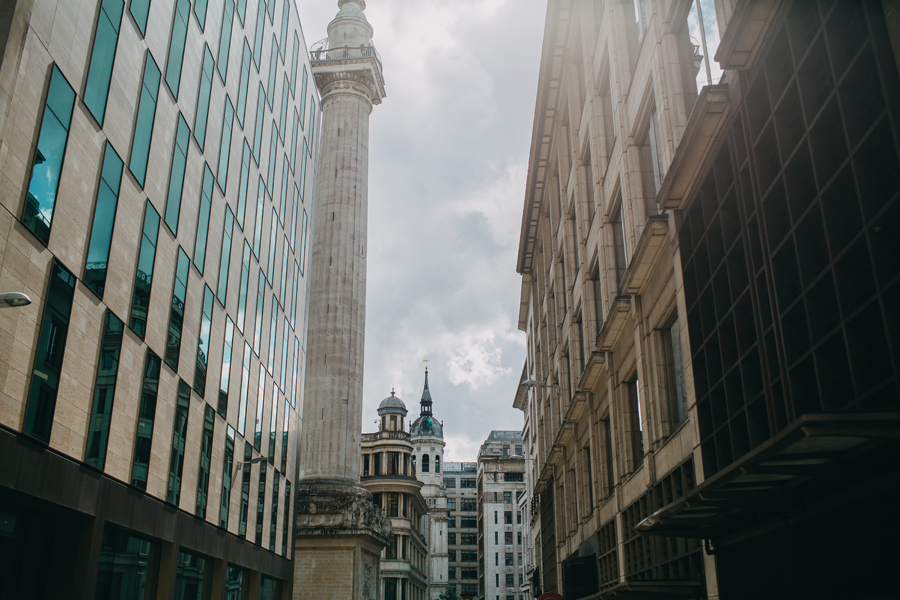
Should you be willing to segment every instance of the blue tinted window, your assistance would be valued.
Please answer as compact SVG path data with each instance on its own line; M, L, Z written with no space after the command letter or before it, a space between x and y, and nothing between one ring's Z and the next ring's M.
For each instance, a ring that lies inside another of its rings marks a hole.
M179 380L178 394L175 414L170 458L169 475L166 500L170 503L179 506L186 442L191 393L190 388L183 380Z
M282 529L281 552L281 556L287 556L288 534L290 530L291 502L292 497L290 480L286 480L285 484L284 505L284 525ZM286 423L283 429L282 456L282 471L286 472L287 466L288 429ZM287 421L287 410L285 410L285 424Z
M279 292L279 303L283 308L285 305L285 295L287 284L287 277L289 260L286 254L288 245L286 236L284 236L284 240L281 249L281 276Z
M112 413L124 325L108 308L105 314L100 353L95 381L85 462L99 469L104 469L109 435L110 423Z
M123 169L123 162L108 141L105 149L100 181L98 188L87 258L83 280L86 286L102 299L104 291L113 232Z
M100 11L91 52L91 57L83 99L85 105L101 126L103 125L108 94L114 62L124 5L124 0L103 0Z
M268 16L270 24L272 24L274 17L275 6L276 0L267 0L267 8Z
M296 328L296 315L297 301L299 286L299 265L295 260L293 263L293 274L291 282L290 289L292 296L291 302L290 321L292 330Z
M273 206L271 214L270 226L269 249L267 269L267 281L274 286L274 280L275 264L277 240L277 236L278 216L274 207Z
M255 257L259 260L261 245L263 218L263 214L265 202L265 183L260 175L258 189L254 229L253 252Z
M224 193L226 189L229 164L230 160L230 150L232 138L234 115L234 110L230 98L226 95L223 117L221 139L219 151L219 157L216 181L219 187Z
M248 242L245 239L242 258L241 277L239 287L239 301L237 315L237 321L239 330L243 333L245 324L249 279L250 256L251 250Z
M208 490L213 439L215 420L215 411L207 404L204 408L204 419L203 434L201 440L200 471L199 471L195 513L199 518L205 518L207 509ZM203 574L197 573L197 577L202 582L203 578ZM203 592L202 588L198 588L198 593ZM208 562L207 568L211 568ZM189 582L185 581L186 587Z
M244 127L249 79L249 74L251 58L251 52L249 44L245 39L242 53L240 77L238 87L237 108L236 112L241 128Z
M254 334L253 349L255 354L259 356L262 333L264 305L264 295L266 287L265 275L260 268L258 284L258 288L256 310L256 316L254 326Z
M74 91L65 79L59 69L54 65L52 72L37 145L33 159L31 176L22 217L23 224L45 244L48 243L58 190L61 171L64 160L75 97Z
M293 115L293 122L290 149L290 157L291 173L295 172L297 142L297 140L299 133L299 115L295 108Z
M275 366L277 334L277 318L278 314L277 297L273 292L271 306L270 326L269 335L269 345L267 365L267 370L272 374Z
M247 413L247 404L249 392L250 361L252 353L250 344L245 341L242 364L240 398L238 418L238 431L245 436L246 419Z
M288 27L290 18L290 7L289 0L283 0L282 9L281 33L280 38L281 42L280 47L280 57L283 64L284 61Z
M230 317L226 315L226 323L223 344L223 352L217 410L220 415L223 419L227 419L228 396L229 392L230 382L231 363L233 351L234 329L234 324Z
M267 93L267 102L270 110L274 109L273 108L274 97L276 92L276 68L278 53L278 44L273 35L270 57Z
M202 275L204 269L208 236L208 232L213 186L213 178L212 173L208 165L205 165L204 176L201 190L198 222L196 232L195 246L193 258L193 263Z
M277 148L278 134L276 122L273 120L272 122L270 138L270 146L268 158L268 170L267 181L266 183L268 195L271 196L275 184L276 152Z
M237 0L237 12L242 26L244 25L246 13L246 0Z
M179 113L178 125L174 143L172 164L170 175L165 212L165 222L173 234L177 235L186 165L190 132L188 125L183 115Z
M302 217L301 232L299 253L300 259L300 274L303 275L305 271L306 245L307 231L307 224L308 218L306 210L304 208Z
M253 157L256 164L259 165L260 152L262 140L265 96L265 91L261 82L258 89L257 112L254 135L253 153Z
M286 203L289 190L289 185L290 181L289 178L290 172L288 159L287 155L283 155L283 162L282 179L279 198L279 213L281 216L281 223L284 223Z
M277 428L278 389L273 381L272 398L270 416L269 443L267 455L270 459L270 464L274 464L275 451ZM273 502L277 504L278 472L275 473L274 488ZM274 546L275 531L271 530L270 544ZM273 510L272 516L273 520L272 524L274 528L276 516Z
M158 356L148 349L146 355L139 409L137 430L135 442L131 480L132 485L142 490L146 490L151 452L158 394L161 363Z
M206 44L203 63L199 81L197 106L195 114L194 129L194 138L202 151L204 149L207 126L214 62L210 48Z
M167 337L165 357L166 364L175 371L178 371L184 318L187 287L189 278L190 262L185 251L179 245L173 288L173 293L169 319L169 327Z
M303 151L300 156L300 171L297 177L297 183L299 187L301 202L304 202L307 165L309 155L308 150L309 146L306 138L304 138L303 147Z
M198 21L201 30L204 30L205 26L206 17L208 0L195 0L194 13Z
M256 25L254 39L253 61L257 72L259 72L262 48L264 28L265 2L264 0L260 0L258 7Z
M292 380L291 391L288 397L288 399L292 407L295 406L295 398L297 391L297 380L299 361L300 350L298 338L294 337L294 356L292 374ZM287 434L287 427L285 427L285 437Z
M315 141L316 133L316 116L317 112L315 98L311 98L310 115L309 138L311 140L309 144L305 146L308 156L312 157L312 145Z
M146 323L150 299L160 219L159 215L148 199L146 205L133 296L130 316L129 327L143 340L146 330Z
M250 480L252 473L252 468L242 469L241 482L241 490L239 512L239 536L246 538L247 521L249 508ZM252 459L252 446L249 442L245 442L244 459L245 464ZM249 577L249 573L245 576Z
M223 306L226 304L229 275L231 249L232 243L232 236L234 224L234 217L230 208L226 204L226 212L224 224L223 237L220 260L220 266L216 296Z
M286 125L288 102L289 95L288 94L288 88L289 84L287 76L286 74L283 79L282 97L279 127L280 140L283 144L284 140L284 133Z
M249 145L244 138L242 154L242 159L238 193L237 212L236 217L239 226L243 231L246 208L246 202L248 191L251 154L251 150Z
M204 296L200 328L198 336L198 343L195 374L193 388L203 398L205 394L206 377L209 357L210 335L211 324L214 300L214 296L212 291L207 284L204 291Z
M219 525L222 529L227 529L230 504L230 495L232 483L232 474L234 463L235 429L229 424L226 431L225 449L224 452L222 486Z
M149 11L151 0L131 0L129 9L142 35L145 35Z
M178 98L188 24L191 3L190 0L177 0L173 20L166 70L166 83L176 99Z
M274 553L277 536L276 536L278 517L278 509L279 487L280 478L279 474L276 470L274 473L270 526L269 551ZM281 583L280 581L262 576L262 581L261 596L269 598L276 598L280 596L281 588ZM270 439L270 456L274 456L276 434L273 428ZM273 415L277 412L275 408L277 398L273 398Z
M227 81L227 74L230 52L230 48L233 25L234 13L234 0L225 0L225 4L223 14L222 29L220 35L220 40L219 49L217 57L217 69L223 81Z
M305 115L307 98L308 74L306 65L304 63L302 72L300 94L299 98L300 104L299 108L300 120L300 124L301 128L305 129Z
M160 71L151 54L147 52L142 83L129 164L129 169L143 188L145 180L147 165L150 149L160 81Z
M255 449L259 450L261 446L263 413L265 396L265 392L266 372L264 366L260 364L258 375L258 380L256 404L256 416L255 420L253 445ZM264 461L262 464L265 465Z
M295 95L296 87L297 71L300 48L299 38L295 30L293 37L293 50L291 64L290 89L293 97Z
M290 231L291 243L290 243L292 253L295 249L296 243L296 236L298 216L298 212L300 208L299 199L299 191L295 185L293 188L293 195L292 214Z
M283 335L281 353L280 382L279 387L283 390L285 389L289 349L288 343L289 341L289 323L287 317L284 318Z
M28 399L25 411L24 432L46 443L50 442L56 402L66 345L67 334L76 281L75 277L54 257L52 264L35 356Z

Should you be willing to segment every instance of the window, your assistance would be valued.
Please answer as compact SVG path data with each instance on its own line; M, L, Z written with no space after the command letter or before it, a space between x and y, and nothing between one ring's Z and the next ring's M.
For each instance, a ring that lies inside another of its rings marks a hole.
M289 190L290 179L289 178L290 173L289 166L289 162L286 153L283 158L282 182L279 199L279 213L281 216L281 222L283 226L286 213L286 203Z
M245 325L248 289L249 285L249 276L250 258L251 250L248 242L244 239L244 244L241 271L241 277L239 287L239 294L237 314L237 325L240 332L243 333Z
M221 528L227 529L230 509L230 498L234 461L235 431L231 425L227 425L222 473L222 487L219 522Z
M145 35L148 16L151 0L131 0L129 9L142 36Z
M219 151L219 157L216 181L220 189L224 193L226 189L232 137L234 110L230 98L226 95L222 126L221 141Z
M210 470L213 437L215 421L215 411L208 405L204 405L204 419L200 450L201 449L195 514L204 520L206 516Z
M300 350L299 345L299 339L295 337L294 340L294 347L293 362L291 391L288 397L288 400L293 407L295 403L294 399L297 391L297 382L299 363Z
M267 267L267 272L266 276L267 282L274 286L275 263L277 246L277 236L278 216L274 206L273 205L271 213L270 225L269 248Z
M144 185L154 123L160 80L160 71L149 50L146 55L140 97L135 124L129 163L129 168L142 188Z
M447 505L448 509L452 511L456 510L456 498L447 498Z
M202 399L205 394L206 376L208 365L210 341L210 334L214 297L212 291L207 284L205 287L200 329L198 337L198 345L196 363L196 367L194 377L194 389Z
M307 228L308 216L306 210L303 209L301 225L301 231L299 253L300 261L299 266L301 276L304 274L305 266L306 250Z
M194 9L194 13L198 21L201 31L205 29L205 23L206 19L207 9L208 0L195 0Z
M83 102L102 128L105 116L105 111L116 51L124 4L124 0L103 0L94 37L89 68L83 96Z
M246 12L246 6L247 0L237 0L237 11L240 23L243 26L245 22Z
M470 529L474 529L478 527L477 518L473 517L460 517L460 528Z
M198 554L183 551L179 551L176 573L175 591L175 597L184 599L193 598L203 598L205 593L208 597L212 583L213 561Z
M287 552L288 534L290 530L291 498L292 498L290 481L285 481L284 518L284 525L282 529L282 543L281 554L287 559ZM285 442L284 446L286 447L287 428L285 426ZM287 456L284 452L282 456Z
M195 113L194 128L193 135L201 151L204 151L208 119L210 98L214 64L214 60L211 50L208 45L205 45L205 52L199 79L197 104Z
M504 532L504 541L505 545L512 545L513 543L513 534L511 531L508 531Z
M239 522L239 536L246 538L248 514L249 507L250 482L252 471L252 465L248 464L252 457L252 447L249 442L245 442L244 450L243 467L241 471L242 478L240 503Z
M260 450L261 446L262 437L264 401L265 395L266 372L264 365L260 364L258 375L258 388L256 400L256 414L254 430L254 438L253 445L256 450Z
M146 354L139 413L133 460L131 480L132 485L142 490L146 490L153 435L161 362L158 356L148 349Z
M305 186L309 145L308 142L304 137L303 144L303 152L300 157L300 172L297 180L301 200L302 202L305 194Z
M503 503L506 504L511 504L512 502L512 493L508 491L504 491L506 492L503 492Z
M456 533L452 532L448 532L448 544L451 545L456 545Z
M280 38L282 41L280 52L281 61L284 62L285 56L285 49L287 36L290 13L290 5L289 0L284 0L282 6L282 12L281 33Z
M619 197L619 206L615 213L612 223L612 231L614 246L614 251L617 285L620 287L627 267L627 251L625 239L625 227L622 214L621 199L621 194Z
M261 82L258 88L257 111L254 134L253 157L256 164L259 165L260 152L261 148L263 128L263 122L265 111L265 90Z
M213 187L213 177L212 172L208 165L204 164L204 175L199 203L199 214L197 224L193 262L196 267L202 275L204 270L208 238L208 231L212 197Z
M310 109L310 126L309 131L310 135L311 143L315 141L315 137L316 133L315 128L316 106L315 98L311 98ZM307 151L307 155L310 159L312 156L312 146L304 143L304 147Z
M676 313L668 325L660 331L660 338L662 346L665 387L668 403L670 422L679 422L686 417L687 409L687 402L685 393L684 378L679 322Z
M278 471L274 472L273 487L273 492L271 508L270 528L269 547L270 552L274 552L277 529L279 488L280 478ZM281 596L269 595L273 600ZM263 577L264 580L268 578Z
M249 74L251 58L251 52L249 44L245 38L244 42L241 61L241 69L238 87L237 106L236 115L242 129L244 126L249 79Z
M476 478L460 478L460 487L466 489L476 489ZM475 510L474 508L468 510Z
M274 119L273 119L271 127L270 140L270 148L268 158L268 167L266 185L267 192L270 198L271 198L275 183L276 156L278 137L277 125Z
M300 48L299 38L295 30L293 37L293 48L291 65L290 89L293 97L295 94L296 86L297 70Z
M142 235L138 257L138 262L130 316L129 327L143 340L146 330L146 322L150 298L160 218L152 204L147 199L146 204Z
M505 575L505 586L508 587L512 587L515 585L514 580L514 574L508 573L506 574Z
M460 551L460 562L477 562L477 552L473 551Z
M494 513L494 523L497 524L498 524L498 511L495 510Z
M504 524L508 525L513 523L512 522L512 511L504 511Z
M52 72L37 145L33 158L31 175L21 222L45 245L49 243L49 238L62 167L64 160L72 114L75 100L75 93L58 68L54 65Z
M288 349L289 324L286 316L284 319L283 332L283 336L280 355L281 357L280 377L279 386L281 390L285 390L286 377L287 372Z
M266 287L264 274L260 268L258 284L257 303L256 316L254 330L254 338L253 349L255 354L259 357L262 334L264 303L264 295Z
M423 455L422 458L421 465L422 469L421 472L424 473L428 473L429 471L429 463L430 457L427 455Z
M238 416L238 430L244 437L246 428L247 404L249 392L250 361L251 357L251 348L249 343L245 342L243 355L241 377L240 400Z
M173 148L173 155L165 211L165 222L173 234L177 236L185 173L190 131L185 119L180 112Z
M657 116L655 106L651 106L643 134L638 143L641 171L641 186L644 202L645 216L649 217L659 213L659 208L656 197L664 176L664 166L662 162Z
M290 317L291 328L295 330L296 324L296 316L297 300L299 293L299 265L295 260L293 263L293 274L290 286L289 286L292 292L292 297Z
M282 98L279 125L280 139L282 143L284 142L287 114L289 91L289 81L286 73L283 77Z
M515 445L515 455L518 456L524 456L523 451L523 446L521 445Z
M262 544L263 526L265 507L266 481L267 469L268 463L264 461L260 463L260 471L257 504L257 512L255 536L255 542L258 546Z
M234 224L234 217L229 206L226 205L226 211L223 228L223 237L220 258L217 290L216 296L222 305L226 306L228 284L229 280L230 257L232 248L232 239Z
M248 192L249 178L249 171L251 155L251 149L246 139L244 139L243 144L241 169L238 193L237 213L236 217L239 226L243 232L246 207L246 201Z
M189 15L191 4L191 0L176 0L173 18L167 63L165 80L174 97L178 98L188 24Z
M265 2L261 0L258 5L256 28L255 29L253 59L257 73L259 72L260 64L259 65L262 49L264 26Z
M276 352L277 332L277 318L278 314L277 305L277 297L273 292L272 297L270 315L269 346L267 365L267 371L274 376L275 356Z
M259 258L261 246L262 237L263 217L266 196L264 180L260 175L258 185L257 202L255 214L254 227L253 252L255 257Z
M608 65L603 73L600 77L600 87L598 96L600 109L600 118L602 127L601 140L603 143L604 165L607 165L611 160L613 149L616 139L616 131L614 121L614 117L610 86L611 75Z
M83 280L84 284L102 299L104 292L113 231L123 168L123 162L108 141L105 150L95 206L88 253Z
M134 590L143 590L146 597L151 598L155 596L158 577L158 569L160 554L160 544L126 532L106 523L103 532L102 546L97 569L96 598L111 598L117 596L124 581L128 581ZM132 7L139 1L132 0Z
M506 552L505 555L505 566L514 566L514 553L510 552Z
M456 488L456 478L454 477L444 477L443 479L443 483L446 489L447 488Z
M269 110L273 110L274 102L274 98L276 91L276 67L278 55L278 40L273 36L271 45L267 92L267 102Z
M631 432L631 442L634 468L640 465L643 459L642 421L637 374L634 374L629 380L625 381L625 388L629 410L629 417Z
M461 545L477 545L477 534L471 533L460 533L460 541Z
M435 473L440 473L440 466L441 468L440 461L440 457L439 455L435 455Z
M174 280L172 303L170 310L165 359L167 365L175 371L178 371L186 295L189 273L189 260L183 249L179 247Z
M88 433L88 440L86 462L100 470L104 470L111 416L113 407L124 325L110 310L106 309L98 364L94 388L92 407Z
M233 26L234 12L234 0L225 0L225 4L223 13L222 28L220 34L220 39L219 48L217 56L217 69L223 81L227 81L227 72L230 53L231 38Z
M223 354L220 379L219 395L217 408L218 412L223 419L227 419L228 394L229 388L234 331L234 324L229 315L226 315L226 323L223 344Z
M517 473L509 472L504 474L504 482L524 482L524 474L520 472Z
M270 415L269 441L267 454L269 458L270 463L274 463L277 429L277 418L278 390L273 381L272 392L272 399Z
M299 100L300 104L299 107L300 123L300 127L305 129L305 120L308 79L308 73L306 65L304 63L301 80L301 87Z
M714 58L720 43L720 36L716 12L714 5L704 5L702 12L700 0L692 0L687 19L687 28L691 44L699 44L692 48L691 65L694 70L696 89L698 94L703 86L717 83L720 79L723 71Z

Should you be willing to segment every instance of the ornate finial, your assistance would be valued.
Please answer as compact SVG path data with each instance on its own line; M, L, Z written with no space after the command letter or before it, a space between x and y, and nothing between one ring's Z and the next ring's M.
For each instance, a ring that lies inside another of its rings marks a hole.
M346 3L350 2L354 2L360 6L361 10L365 10L366 4L364 0L338 0L338 6L340 10Z
M425 368L426 374L428 371L428 367L427 362L428 364L428 359L423 359L423 361L425 364Z
M395 394L395 390L392 386L391 396L394 396Z

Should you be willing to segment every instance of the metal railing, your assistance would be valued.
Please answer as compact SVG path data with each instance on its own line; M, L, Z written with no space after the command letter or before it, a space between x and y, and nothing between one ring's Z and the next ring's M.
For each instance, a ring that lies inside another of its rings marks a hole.
M374 58L378 66L378 70L382 71L382 63L381 58L374 46L346 47L327 48L327 39L314 44L310 52L310 59L312 63L318 63L332 61L355 60Z

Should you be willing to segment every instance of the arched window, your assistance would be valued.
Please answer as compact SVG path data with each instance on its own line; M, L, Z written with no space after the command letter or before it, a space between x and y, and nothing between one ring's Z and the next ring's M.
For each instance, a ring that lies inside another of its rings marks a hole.
M411 458L412 468L412 474L415 475L416 471L416 456L412 454Z
M429 456L427 455L423 455L422 458L422 473L428 473L429 471Z
M435 473L440 473L440 457L439 455L435 455Z

